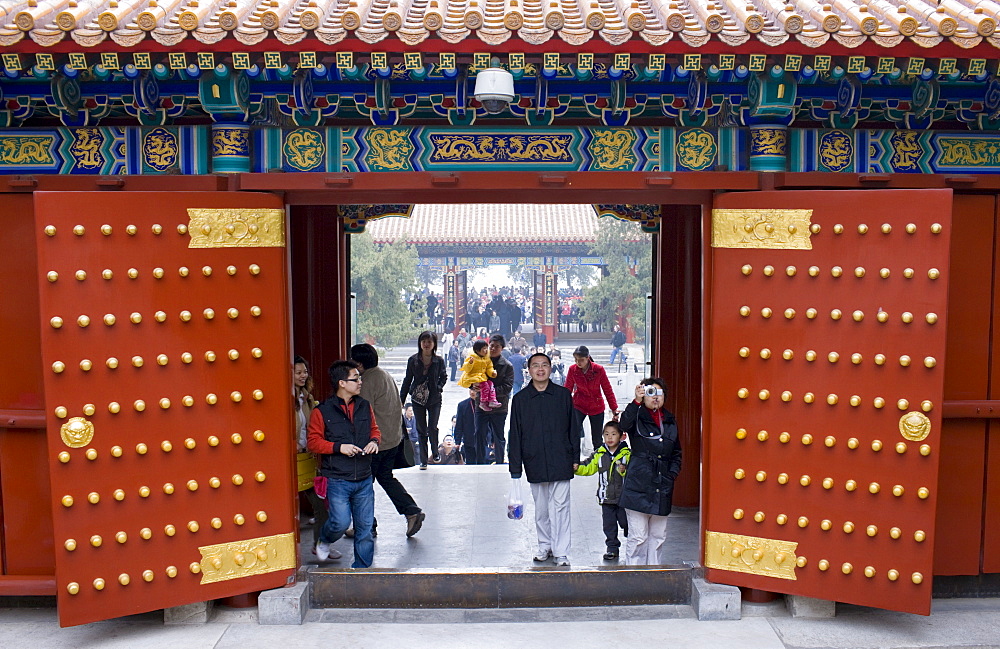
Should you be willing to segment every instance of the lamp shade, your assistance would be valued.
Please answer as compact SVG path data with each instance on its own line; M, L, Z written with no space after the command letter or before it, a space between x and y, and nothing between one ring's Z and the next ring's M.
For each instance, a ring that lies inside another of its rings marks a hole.
M474 94L475 98L480 101L489 100L498 100L509 102L514 98L513 76L505 69L491 67L477 73Z

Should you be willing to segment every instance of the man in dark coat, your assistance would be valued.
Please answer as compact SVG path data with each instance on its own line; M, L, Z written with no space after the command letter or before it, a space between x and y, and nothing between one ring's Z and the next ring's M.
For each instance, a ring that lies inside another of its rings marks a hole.
M616 357L624 356L623 347L626 342L626 336L617 323L614 327L614 332L611 341L612 350L608 364L612 366L615 362Z
M471 444L475 438L476 413L479 411L475 400L478 393L478 389L470 388L469 393L469 398L458 403L455 419L454 439L464 457L468 458L465 448L466 443Z
M510 363L502 356L506 343L504 336L500 334L490 336L488 350L497 374L492 380L496 393L496 398L503 406L485 411L477 407L475 433L473 441L466 438L467 464L488 464L488 444L492 441L494 448L494 455L496 464L502 464L506 445L505 427L514 380L514 371Z
M530 485L535 506L535 520L539 551L533 560L541 562L554 556L557 566L568 566L571 542L570 497L570 484L580 452L580 437L573 432L573 403L569 390L550 381L551 362L544 353L535 353L527 360L532 382L515 395L512 402L509 457L510 463L509 470L513 479L520 479L523 467Z

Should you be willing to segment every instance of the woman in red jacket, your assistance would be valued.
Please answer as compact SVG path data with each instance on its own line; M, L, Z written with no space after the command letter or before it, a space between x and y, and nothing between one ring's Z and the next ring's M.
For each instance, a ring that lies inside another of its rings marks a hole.
M593 449L598 449L603 442L602 436L605 410L605 399L615 419L618 414L618 405L605 369L591 358L588 347L581 345L573 352L574 364L569 367L564 386L571 391L573 397L575 433L583 438L583 422L586 417L590 422Z

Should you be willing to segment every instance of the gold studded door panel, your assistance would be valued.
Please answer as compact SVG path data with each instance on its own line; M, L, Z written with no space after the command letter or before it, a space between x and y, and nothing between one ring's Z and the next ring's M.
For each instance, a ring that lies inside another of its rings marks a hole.
M194 193L102 193L35 193L42 338L60 623L70 625L282 586L292 577L295 567L289 334L284 213L281 201L270 195Z
M873 191L768 192L720 195L713 208L708 356L708 409L703 498L704 560L710 580L759 589L925 614L930 611L932 566L947 297L951 190Z

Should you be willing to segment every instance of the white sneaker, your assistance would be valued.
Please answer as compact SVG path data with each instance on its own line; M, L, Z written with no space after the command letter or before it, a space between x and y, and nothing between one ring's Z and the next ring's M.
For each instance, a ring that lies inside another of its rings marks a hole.
M325 561L331 556L331 551L337 552L331 548L330 544L325 542L319 541L316 547L316 554L317 558L321 561ZM337 554L339 555L339 551Z
M569 563L568 557L557 557L555 561L555 566L566 566L566 567L570 566L570 561Z
M333 560L341 559L343 555L340 551L330 546L328 559Z
M547 550L545 551L541 551L533 557L533 560L537 562L544 562L553 557L551 550Z

